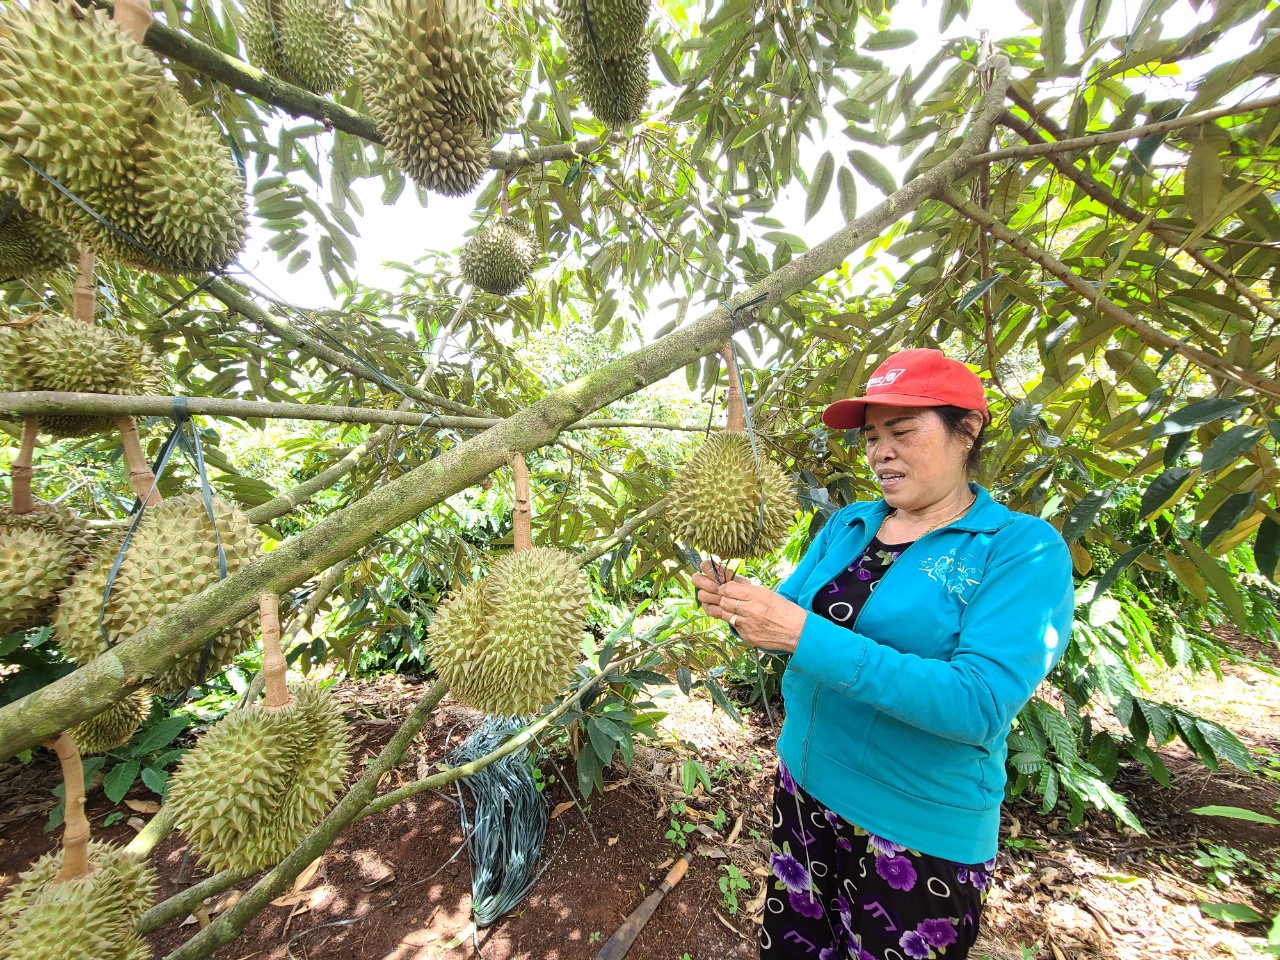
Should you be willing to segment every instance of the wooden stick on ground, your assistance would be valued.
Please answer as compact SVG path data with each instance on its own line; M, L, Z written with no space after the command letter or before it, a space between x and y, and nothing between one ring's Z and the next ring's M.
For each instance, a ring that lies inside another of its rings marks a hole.
M28 415L24 420L19 454L13 461L11 467L11 504L13 514L27 514L33 512L34 504L31 488L33 473L33 459L38 430L38 417Z

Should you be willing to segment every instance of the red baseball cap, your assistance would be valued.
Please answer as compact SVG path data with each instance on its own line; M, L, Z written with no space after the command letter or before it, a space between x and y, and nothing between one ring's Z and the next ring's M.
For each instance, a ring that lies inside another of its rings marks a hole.
M865 424L866 406L870 404L910 407L954 406L981 412L987 424L991 421L982 381L962 362L948 358L941 351L932 349L909 349L890 355L874 372L867 384L864 396L840 400L826 407L822 416L823 423L833 429L863 428Z

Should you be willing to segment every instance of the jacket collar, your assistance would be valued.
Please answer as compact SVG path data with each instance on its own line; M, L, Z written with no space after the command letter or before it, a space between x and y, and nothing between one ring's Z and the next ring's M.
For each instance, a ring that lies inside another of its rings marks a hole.
M971 509L960 519L950 524L949 528L975 533L993 533L1010 523L1012 519L1009 509L993 500L987 490L979 484L970 483L969 488L975 495L975 500ZM876 530L891 510L882 498L872 502L869 511L856 511L845 521L850 525L863 521Z

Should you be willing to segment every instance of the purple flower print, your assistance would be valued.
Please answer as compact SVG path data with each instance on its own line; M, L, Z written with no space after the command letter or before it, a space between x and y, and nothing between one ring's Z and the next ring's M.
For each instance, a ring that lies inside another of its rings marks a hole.
M860 935L851 934L851 940L848 947L849 960L875 960L875 958L862 947L862 940Z
M874 853L879 857L891 857L907 849L903 846L868 832L868 851Z
M900 938L900 944L907 956L916 960L926 960L933 954L930 945L921 934L916 931L908 931Z
M779 852L771 854L771 866L775 877L779 879L787 889L793 893L804 893L808 891L810 883L808 871L797 859L788 853Z
M917 927L916 932L927 941L930 946L939 950L944 949L954 943L957 939L956 927L951 920L944 918L924 919Z
M852 842L842 835L837 835L837 846L844 851L852 851Z
M903 856L877 857L875 863L877 872L894 890L909 891L915 886L917 879L916 871L908 858Z
M778 769L778 779L779 785L786 793L794 795L796 791L796 784L794 779L784 763L780 759Z
M810 919L820 919L824 913L822 905L817 896L810 891L798 892L793 890L789 895L790 906L800 915Z
M852 909L850 904L843 894L838 894L836 898L836 903L841 922L845 932L849 936L860 942L860 938L855 935L853 931L852 920Z
M834 944L821 950L819 954L818 960L841 960L838 949Z
M825 819L829 827L833 830L837 830L839 827L839 817L834 811L824 808L823 813Z

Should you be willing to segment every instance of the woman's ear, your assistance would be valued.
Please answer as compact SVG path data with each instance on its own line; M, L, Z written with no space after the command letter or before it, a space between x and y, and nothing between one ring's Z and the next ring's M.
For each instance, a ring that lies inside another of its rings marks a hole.
M971 442L975 443L982 430L985 422L981 413L977 411L970 411L964 418L962 422L966 431L970 438Z

